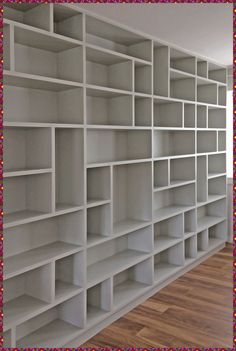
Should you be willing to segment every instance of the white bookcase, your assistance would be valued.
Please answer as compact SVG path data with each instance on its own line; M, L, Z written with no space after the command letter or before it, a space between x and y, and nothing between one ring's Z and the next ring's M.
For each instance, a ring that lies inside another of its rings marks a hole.
M137 305L223 247L226 239L226 68L178 48L173 48L156 39L97 17L73 5L53 4L9 4L4 5L4 195L4 347L20 348L55 347L76 347Z

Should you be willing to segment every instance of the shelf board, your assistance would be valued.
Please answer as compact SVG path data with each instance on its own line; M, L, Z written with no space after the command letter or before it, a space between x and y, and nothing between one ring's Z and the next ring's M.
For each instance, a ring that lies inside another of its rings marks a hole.
M123 95L132 95L132 92L130 91L123 90L111 88L103 86L94 85L90 84L86 84L86 91L88 96L101 97L107 98L111 97L117 97Z
M113 300L114 307L117 308L121 307L129 303L134 300L138 296L143 294L144 292L150 288L150 285L145 284L140 282L129 280L126 281L114 287Z
M158 253L167 249L182 241L184 239L182 238L176 238L168 236L161 235L160 237L159 235L157 240L155 236L154 239L154 253Z
M174 180L172 181L171 181L169 185L165 186L156 187L154 188L154 192L160 191L176 187L179 187L190 184L197 182L194 180Z
M197 223L197 232L200 232L225 220L225 218L223 217L207 216L203 216L205 217L198 218Z
M187 239L195 235L197 233L195 232L185 232L184 235L184 239Z
M43 301L27 295L23 295L19 297L12 300L8 302L4 303L4 328L8 329L7 328L17 324L21 323L39 313L41 309L45 307L50 304Z
M154 267L154 281L157 283L165 280L182 268L182 266L179 266L168 263L161 262L161 263L156 264Z
M174 80L183 79L191 78L195 79L196 76L193 74L186 72L182 70L171 68L170 69L170 80Z
M92 247L109 240L112 239L114 238L110 236L106 236L98 234L91 233L87 233L87 247Z
M128 249L118 253L103 260L91 265L87 267L87 282L88 288L95 285L106 279L110 276L114 274L118 273L140 262L149 256L148 254L143 252Z
M9 257L4 259L4 279L8 279L12 277L28 271L41 266L53 260L59 259L73 254L78 252L83 248L80 246L74 245L63 242L57 242L46 245Z
M122 221L114 223L113 226L113 235L115 236L125 234L129 232L134 231L141 228L148 226L150 223L149 221L145 221L133 219L127 219Z
M34 332L19 340L16 344L17 348L57 348L66 343L70 341L78 335L79 328L67 322L57 319L46 325L38 329Z
M227 240L225 240L218 238L209 238L209 247L208 245L209 250L211 250L215 248L226 241Z
M58 128L76 128L74 129L80 128L84 128L84 125L82 124L76 124L60 123L48 122L50 123L42 122L44 123L32 122L26 122L10 121L6 121L2 124L6 127L10 127L25 128L23 127L30 128L49 128L53 127Z
M140 159L119 161L111 161L105 162L91 163L87 164L87 168L94 168L107 166L116 165L136 164L141 163L151 162L152 160L151 158L148 158L144 159Z
M185 266L188 266L194 262L197 258L198 257L192 258L189 257L185 258Z
M111 203L111 200L94 199L93 199L89 199L88 201L87 199L87 208L95 207L100 206Z
M197 203L197 207L200 207L213 202L226 198L226 194L224 195L208 195L208 197L207 201L199 202Z
M103 310L94 306L90 305L88 305L87 308L87 327L89 327L95 324L96 324L103 319L104 319L109 312Z
M79 206L78 206L71 204L67 204L57 203L56 206L56 210L55 210L57 215L62 214L73 212L75 212L79 210L83 209L83 205Z
M63 301L68 298L68 299L78 294L83 290L82 288L72 284L65 282L57 280L56 279L55 286L55 299L56 303L57 303L62 300Z
M25 224L35 220L44 219L42 218L47 218L49 213L42 212L38 211L28 210L21 210L23 211L19 211L12 213L8 214L4 214L4 228L8 228L14 226L22 224Z
M51 173L52 171L52 169L50 168L46 168L44 169L37 169L19 170L5 171L3 174L4 178L14 177L21 176L25 176L38 174L42 174Z
M218 177L225 176L226 178L226 173L208 173L208 179L217 178Z
M98 51L116 56L126 60L134 60L138 64L147 65L151 66L152 63L149 61L148 61L141 59L135 57L130 55L125 54L109 49L107 49L97 45L86 43L85 44L87 48L89 48L94 49Z
M165 219L187 211L196 207L193 205L174 205L172 206L168 206L154 211L153 215L154 221L155 222L157 222Z
M154 160L155 161L170 159L175 159L184 158L195 157L195 156L194 152L193 154L176 155L163 156L155 157Z
M69 89L81 87L82 85L81 83L73 82L60 79L52 78L41 76L31 74L16 72L5 70L4 71L4 85L14 86L27 88L47 90L56 91L69 90Z
M150 130L153 128L150 126L140 126L122 125L101 125L89 124L91 125L86 125L87 130L88 129L92 129L96 130L97 129L120 130Z

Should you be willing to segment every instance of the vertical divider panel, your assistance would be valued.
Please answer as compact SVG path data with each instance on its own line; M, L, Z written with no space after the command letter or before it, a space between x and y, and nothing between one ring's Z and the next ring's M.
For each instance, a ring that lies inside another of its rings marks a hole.
M54 31L54 10L53 8L54 4L52 3L47 5L49 6L49 30L52 34Z
M12 327L11 332L11 347L14 348L16 347L16 327Z
M110 207L110 220L111 232L110 234L114 233L113 232L113 204L114 206L113 201L114 196L113 191L113 180L114 168L111 164L110 169L110 200L111 198Z
M51 147L52 153L51 157L52 171L52 212L55 213L56 209L56 177L55 173L56 169L55 164L55 127L52 127L51 130Z
M104 311L108 311L108 312L112 310L113 302L113 278L109 278L102 283L101 288L101 307Z

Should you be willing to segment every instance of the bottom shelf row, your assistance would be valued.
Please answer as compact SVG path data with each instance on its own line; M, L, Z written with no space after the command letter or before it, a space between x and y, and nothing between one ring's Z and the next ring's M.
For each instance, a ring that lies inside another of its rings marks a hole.
M4 334L4 347L15 347L19 348L32 347L61 347L67 344L71 340L79 336L80 332L82 333L85 327L88 329L102 321L111 312L117 310L130 303L150 289L155 283L155 285L165 281L179 271L224 242L222 236L225 231L226 220L202 231L196 233L175 245L155 254L148 258L127 268L111 277L97 284L87 288L86 293L83 289L74 296L63 302L60 301L51 308L18 325L14 328L7 330Z

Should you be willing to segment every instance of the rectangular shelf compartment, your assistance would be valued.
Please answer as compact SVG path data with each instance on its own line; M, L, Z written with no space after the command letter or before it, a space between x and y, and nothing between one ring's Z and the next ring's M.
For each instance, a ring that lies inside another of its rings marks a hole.
M133 107L132 100L132 96L127 95L115 94L106 94L106 92L98 91L95 89L87 89L87 124L92 125L109 125L120 126L132 126Z
M208 177L213 177L219 174L223 174L226 173L226 154L222 153L223 154L216 154L208 155Z
M170 68L176 69L177 70L195 75L196 73L196 59L195 57L188 54L172 48L170 48Z
M212 248L216 247L217 245L221 244L226 241L227 241L227 222L225 221L222 222L217 224L209 228L208 232L209 236L209 247Z
M132 61L122 57L90 48L86 48L86 80L87 84L109 88L118 89L126 91L132 91Z
M6 277L15 275L30 270L31 266L36 267L42 265L48 261L61 258L74 253L80 250L85 241L84 216L83 211L78 211L47 219L9 228L4 231L6 235L4 244L5 274Z
M128 304L134 300L137 297L141 295L150 288L153 283L153 266L152 257L146 260L137 264L130 268L125 270L118 274L113 277L113 304L115 309L119 308Z
M184 242L185 256L185 264L187 264L194 260L197 256L197 235L195 235L191 237L186 239Z
M4 117L6 122L17 122L44 123L83 124L83 92L82 88L74 88L70 86L66 88L62 86L62 91L54 91L47 88L43 89L17 86L13 85L4 85ZM14 98L14 106L10 103Z
M226 96L227 90L226 86L218 86L218 105L225 106L227 105Z
M225 195L226 197L226 184L227 178L226 180L226 175L224 176L222 176L214 178L208 180L208 190L209 196L212 195Z
M161 220L165 218L171 217L173 215L186 211L190 207L195 205L195 184L189 184L183 186L165 190L158 192L154 193L154 211L153 216L155 221Z
M26 4L28 3L22 4L12 4L4 4L4 18L28 25L33 26L37 28L45 30L50 31L50 23L51 19L50 8L47 4Z
M209 63L209 67L208 72L209 79L211 79L225 84L226 82L227 75L227 71L224 67L223 69L222 67L212 63Z
M154 126L159 127L177 127L181 128L183 124L182 120L183 118L183 104L180 102L172 102L162 99L154 99Z
M16 327L16 348L24 348L28 347L33 348L49 348L60 347L70 341L78 335L79 330L83 328L85 324L85 301L84 294L82 293L43 313Z
M197 131L197 152L200 153L216 152L217 150L217 135L215 131Z
M155 161L154 164L154 190L163 189L161 188L165 187L169 185L169 164L168 160L162 160L158 161Z
M74 39L79 40L83 40L83 18L82 20L83 15L79 12L70 8L64 7L59 4L54 4L53 7L53 28L55 33Z
M213 83L210 83L208 80L199 78L197 80L197 101L200 102L210 104L217 104L217 97L218 93L217 91L218 87L217 84Z
M207 106L201 105L197 105L197 128L207 128L207 123L208 125L207 118L208 120L207 111Z
M165 96L169 96L169 47L162 45L164 44L154 43L153 58L153 64L154 94L156 95Z
M115 52L128 55L138 59L146 60L147 61L151 61L152 53L152 42L144 37L122 28L117 27L113 24L107 23L102 20L88 16L86 16L86 41L91 44L99 46L102 48L115 51Z
M84 202L84 176L83 167L84 163L83 140L83 131L79 129L61 128L57 128L55 134L55 150L56 190L56 210L62 210L76 206L82 205Z
M135 126L141 127L150 126L152 125L152 99L150 98L135 96L135 109L134 113L135 117Z
M195 210L191 210L184 213L184 236L186 237L191 235L196 232L197 223L196 222L197 217L196 216L196 210L194 209Z
M111 198L111 171L110 167L100 167L98 168L91 168L87 169L87 204L91 204L95 203L99 201L108 200Z
M204 60L198 59L197 60L197 76L205 78L208 78L208 62Z
M222 108L216 108L208 106L208 128L226 128L226 109Z
M197 234L197 250L199 254L201 254L208 250L209 244L208 229L205 229Z
M145 224L145 222L151 220L152 215L151 210L152 186L151 182L152 176L151 163L143 163L139 164L114 166L113 185L113 232L119 233L120 230L124 230L128 226L130 230L138 224Z
M155 253L160 252L172 246L180 241L183 237L184 232L183 221L183 215L181 214L179 215L178 215L156 223L154 225L154 247Z
M155 283L159 283L167 279L171 276L175 274L184 264L184 247L183 242L182 242L178 244L165 250L158 254L154 255L154 279Z
M112 234L111 213L111 208L110 204L105 204L107 205L103 205L90 208L87 209L87 243L88 245L95 244L104 238L111 235Z
M188 157L184 158L170 159L170 185L174 185L176 186L179 184L189 181L194 181L195 179L195 158L193 157Z
M226 199L222 199L217 201L216 201L200 207L198 207L197 212L197 231L201 231L206 229L222 221L226 218Z
M38 175L22 176L10 178L6 178L4 182L4 201L5 224L11 224L18 221L22 221L48 213L52 211L52 178L51 174L40 174Z
M15 70L18 72L40 76L69 81L83 83L83 47L79 45L71 44L68 49L68 43L65 43L65 46L61 45L58 49L54 42L54 38L49 36L47 45L44 45L44 38L39 38L37 32L32 31L29 39L27 41L27 32L23 32L22 35L16 35L15 38L14 48L15 52Z
M55 301L62 299L71 295L75 295L81 291L81 287L85 285L85 257L83 251L75 254L59 259L55 261Z
M226 151L226 132L224 131L218 131L218 151Z
M180 99L192 101L195 101L196 88L195 79L194 77L190 77L184 73L174 71L170 71L170 97Z
M5 127L4 132L4 171L7 172L16 171L39 170L48 169L52 168L52 136L50 128L11 128Z
M196 106L193 104L184 103L184 127L187 128L195 128L196 124Z
M135 92L140 93L148 94L152 94L152 68L150 65L146 65L135 62L134 73L134 88Z
M87 160L88 164L122 161L131 160L146 159L151 157L151 131L135 130L104 130L89 130L87 133Z
M54 296L53 275L53 268L51 263L35 269L4 281L4 327L10 327L23 321L30 317L31 315L40 311L40 309L46 306L53 301Z
M145 259L153 249L153 242L151 226L149 226L144 228L137 230L116 239L111 240L104 243L88 249L87 254L87 281L88 287L92 286L98 283L114 274L118 273Z
M178 155L187 155L195 153L195 133L192 131L176 131L170 130L166 131L154 130L154 148L153 152L155 157L173 156Z
M207 173L207 157L205 156L198 156L197 159L197 202L203 202L207 201L208 197L208 192Z

